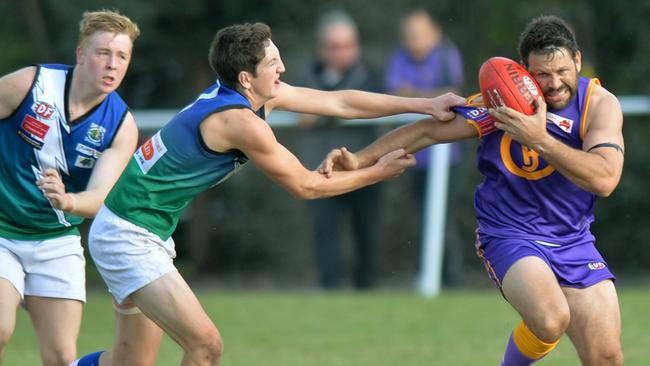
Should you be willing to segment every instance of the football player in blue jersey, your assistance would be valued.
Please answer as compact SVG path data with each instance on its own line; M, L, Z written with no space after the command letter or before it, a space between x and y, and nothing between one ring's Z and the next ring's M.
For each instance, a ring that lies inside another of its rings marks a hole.
M370 118L409 112L429 114L442 121L455 117L450 106L464 103L464 98L449 94L436 98L406 98L351 90L330 92L291 86L279 80L285 69L278 49L271 39L271 30L266 24L256 23L226 27L217 33L210 52L210 62L219 79L179 113L138 150L110 193L93 223L89 237L89 246L93 259L116 301L125 314L119 316L132 324L148 318L162 329L157 331L149 327L118 327L118 338L112 351L89 354L71 365L80 366L132 365L147 355L155 356L163 329L185 350L182 365L218 365L224 344L217 329L186 282L173 265L175 250L171 235L177 224L182 210L201 192L222 182L249 160L265 174L298 198L313 199L337 195L396 176L415 163L413 157L400 150L389 152L365 169L336 173L328 178L318 172L306 169L295 156L277 141L271 128L263 118L275 108L304 113L327 115L343 118Z
M85 296L85 263L78 227L84 219L94 217L107 194L132 155L137 142L137 127L128 107L115 91L123 80L131 59L133 43L139 35L138 26L127 17L113 11L85 12L81 21L75 66L48 64L25 67L0 78L0 215L0 358L15 328L17 307L22 304L29 313L39 341L43 366L60 366L69 364L76 356L76 341L79 333Z

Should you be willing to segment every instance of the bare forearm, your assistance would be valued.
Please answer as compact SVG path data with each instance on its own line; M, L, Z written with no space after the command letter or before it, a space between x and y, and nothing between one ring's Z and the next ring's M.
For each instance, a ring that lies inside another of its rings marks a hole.
M426 98L410 98L373 93L351 90L336 92L342 101L343 109L339 117L348 119L361 118L373 118L404 113L428 113L431 108L431 100Z
M297 198L304 199L316 199L334 196L349 192L362 187L376 183L380 180L370 167L354 171L339 171L335 172L328 178L317 172L311 170L300 185L290 190L293 195Z
M417 122L400 127L389 132L371 144L356 153L359 163L359 168L367 167L373 164L382 156L392 151L402 148L408 153L414 153L435 143L427 134L426 123L432 123L428 120L422 120Z
M73 196L74 206L71 211L70 209L68 212L74 215L86 218L94 218L104 200L106 195L105 193L90 191L83 191L85 192L73 193L68 193Z

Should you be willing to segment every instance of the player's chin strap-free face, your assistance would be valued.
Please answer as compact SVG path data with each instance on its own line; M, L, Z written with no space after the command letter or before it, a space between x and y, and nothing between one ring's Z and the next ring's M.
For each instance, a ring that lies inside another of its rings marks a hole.
M623 155L624 153L624 152L623 148L619 145L615 143L610 142L606 142L604 143L600 143L593 146L586 151L588 152L597 148L607 147L612 148L613 148L618 151L620 151Z

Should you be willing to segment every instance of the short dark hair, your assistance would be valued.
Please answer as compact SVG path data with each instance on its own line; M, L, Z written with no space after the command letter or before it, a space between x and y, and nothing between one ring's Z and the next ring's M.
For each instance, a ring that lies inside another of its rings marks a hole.
M568 50L573 58L580 51L576 39L575 34L565 21L556 16L540 16L530 21L521 34L519 40L519 52L521 59L525 66L528 66L528 58L531 53L536 53L549 54L564 49Z
M256 77L256 68L259 63L265 56L265 49L269 44L272 35L270 27L263 23L246 24L233 25L222 29L218 31L211 45L208 58L211 68L215 71L222 82L229 87L236 88L238 84L238 74L242 71L250 72Z

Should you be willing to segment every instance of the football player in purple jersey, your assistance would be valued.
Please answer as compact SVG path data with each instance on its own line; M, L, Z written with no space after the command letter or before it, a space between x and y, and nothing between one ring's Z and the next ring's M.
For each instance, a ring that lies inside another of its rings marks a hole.
M613 275L595 246L595 238L590 230L596 197L607 197L614 191L621 177L624 162L623 119L620 104L615 96L600 85L599 80L580 76L582 58L573 32L563 20L554 16L542 16L531 20L520 36L519 51L522 62L541 87L545 98L537 100L537 113L529 116L506 107L489 110L468 106L452 121L423 120L394 130L354 155L343 148L332 151L320 167L326 175L333 169L355 169L370 164L387 151L403 148L412 153L432 144L449 142L480 136L477 167L484 177L475 194L475 207L478 224L476 248L488 272L506 299L522 318L510 336L501 366L530 365L548 354L565 334L571 339L583 365L623 365L620 312Z

